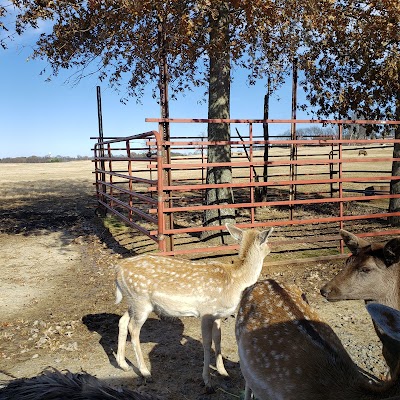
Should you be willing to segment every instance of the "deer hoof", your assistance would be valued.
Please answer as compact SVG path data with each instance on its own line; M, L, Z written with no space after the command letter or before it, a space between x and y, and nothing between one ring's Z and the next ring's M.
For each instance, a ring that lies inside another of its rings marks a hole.
M132 367L127 364L126 362L120 362L122 363L118 363L119 367L126 372L130 371L131 369L132 371Z

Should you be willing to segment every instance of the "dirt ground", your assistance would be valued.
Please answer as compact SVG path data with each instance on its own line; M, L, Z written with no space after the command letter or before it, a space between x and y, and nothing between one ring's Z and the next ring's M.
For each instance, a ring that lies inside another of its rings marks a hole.
M2 191L0 202L0 245L2 257L0 265L0 380L35 376L48 367L75 372L85 371L113 385L129 387L165 399L238 399L243 392L244 384L240 371L234 334L234 317L227 318L222 324L222 349L230 379L224 379L213 373L214 394L206 394L202 382L202 349L199 320L191 318L164 320L153 315L143 326L141 340L146 361L152 372L154 382L145 382L133 371L125 372L118 368L114 357L117 343L118 320L125 310L125 304L115 305L114 264L119 258L130 255L118 239L113 237L94 212L96 205L90 161L53 164L0 164L0 184ZM309 301L335 330L357 364L376 375L384 375L385 368L380 351L380 346L362 302L327 303L319 294L319 288L334 275L344 262L290 264L286 263L270 265L267 257L261 278L273 277L280 281L296 283L305 291ZM132 349L128 346L127 357L134 365L135 361Z

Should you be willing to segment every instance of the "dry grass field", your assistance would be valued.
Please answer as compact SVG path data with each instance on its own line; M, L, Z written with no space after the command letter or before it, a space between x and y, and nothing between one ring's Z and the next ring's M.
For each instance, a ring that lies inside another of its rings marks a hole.
M131 235L121 227L109 230L95 213L96 204L92 162L81 161L66 163L44 164L0 164L0 244L2 259L0 266L0 380L34 376L49 366L74 372L85 371L116 386L127 386L163 399L196 399L235 400L242 394L244 386L240 371L234 334L234 316L223 321L222 348L230 378L225 380L213 373L216 394L205 394L202 384L202 351L199 320L190 318L171 320L160 319L153 314L142 329L143 352L154 377L154 382L144 382L134 371L124 372L117 367L115 360L118 320L124 311L124 304L114 305L114 264L118 258L148 250L148 241L139 235ZM333 327L360 366L376 374L383 374L385 370L380 353L380 346L362 302L326 303L319 294L319 289L341 267L342 262L291 264L289 259L286 263L271 265L268 257L265 262L261 278L273 277L283 282L297 283L305 292L310 302ZM127 358L135 364L133 351L128 347ZM225 257L225 261L230 262L232 257Z

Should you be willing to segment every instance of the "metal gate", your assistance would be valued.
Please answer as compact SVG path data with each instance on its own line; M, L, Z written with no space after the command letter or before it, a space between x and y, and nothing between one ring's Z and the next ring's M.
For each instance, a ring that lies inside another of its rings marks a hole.
M122 220L143 235L152 239L160 253L174 255L226 251L231 251L236 245L215 245L200 238L205 230L222 230L217 226L203 226L203 212L208 209L230 208L235 210L237 223L241 228L276 226L273 243L276 252L280 252L293 261L300 252L307 257L332 258L344 252L339 242L338 229L347 229L362 237L377 236L389 237L400 233L400 229L389 224L390 216L400 216L400 211L388 212L389 199L400 197L390 193L390 183L400 178L391 174L392 163L400 158L393 158L393 145L400 142L389 133L389 139L350 139L346 133L349 127L372 124L395 128L400 121L270 120L146 119L159 124L159 130L122 138L109 138L98 140L94 147L94 157L97 194L99 205ZM274 126L310 126L314 124L334 126L335 135L297 138L293 141L291 136L270 135L266 141L262 132L265 125ZM230 142L209 142L198 133L210 123L231 123L232 136ZM232 192L233 203L207 205L204 200L206 189L228 187ZM228 144L231 148L231 162L207 164L207 147ZM207 167L229 167L232 171L232 182L228 184L207 184ZM163 140L164 125L169 124L171 140ZM174 133L178 124L181 129L179 134Z

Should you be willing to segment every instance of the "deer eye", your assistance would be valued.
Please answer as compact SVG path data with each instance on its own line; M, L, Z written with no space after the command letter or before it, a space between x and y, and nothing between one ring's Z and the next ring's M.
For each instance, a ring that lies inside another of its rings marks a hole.
M359 272L360 270L360 272L365 274L370 272L371 270L371 269L367 267L364 267L360 268Z
M352 262L354 258L353 254L351 254L345 261L345 263L346 265Z

